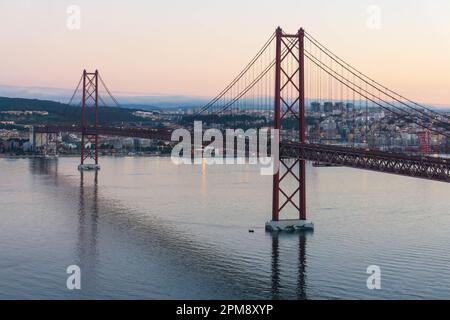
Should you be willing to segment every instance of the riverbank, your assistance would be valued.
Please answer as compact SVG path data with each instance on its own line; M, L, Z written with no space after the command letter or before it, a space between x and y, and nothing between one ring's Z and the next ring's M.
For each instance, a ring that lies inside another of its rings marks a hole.
M11 159L23 159L46 158L67 158L78 157L81 155L77 154L60 154L55 156L49 155L18 155L4 154L0 154L0 158ZM170 154L109 154L105 155L100 155L100 157L116 157L120 158L127 157L135 157L139 158L146 157L160 157L164 158L166 157L170 157Z

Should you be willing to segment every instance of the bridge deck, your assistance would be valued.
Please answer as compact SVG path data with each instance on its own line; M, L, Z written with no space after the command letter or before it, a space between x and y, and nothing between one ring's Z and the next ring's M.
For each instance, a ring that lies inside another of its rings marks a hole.
M411 155L399 153L394 153L374 150L326 145L307 144L295 143L281 143L280 148L280 156L283 158L298 158L306 160L342 165L347 167L370 170L407 176L427 179L445 182L450 182L450 159L428 157Z
M85 133L91 135L95 135L95 134L107 136L132 137L136 138L151 139L170 140L171 136L171 131L167 129L151 128L132 128L110 127L103 127L101 126L96 128L94 127L87 127ZM81 133L82 131L81 126L42 126L38 127L35 127L35 133L53 133L66 132Z
M340 165L353 168L370 170L380 172L389 173L412 177L421 178L445 182L450 182L450 159L428 157L366 149L335 146L331 145L315 144L288 143L284 142L280 144L280 157L285 158L298 158L311 161L317 161L327 163ZM165 129L137 128L99 127L98 128L88 127L85 133L112 136L133 137L151 139L170 140L171 134L170 130ZM77 126L46 126L34 128L36 133L81 132L81 127Z

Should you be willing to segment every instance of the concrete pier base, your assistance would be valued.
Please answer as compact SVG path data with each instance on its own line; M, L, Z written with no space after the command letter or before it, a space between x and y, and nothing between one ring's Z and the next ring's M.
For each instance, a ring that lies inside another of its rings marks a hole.
M286 220L272 221L266 222L265 227L266 231L272 232L277 231L286 231L307 230L312 230L314 229L314 225L311 221L307 220L303 220L294 219L290 220Z
M78 170L81 171L95 171L100 170L100 166L97 164L81 164L78 166Z

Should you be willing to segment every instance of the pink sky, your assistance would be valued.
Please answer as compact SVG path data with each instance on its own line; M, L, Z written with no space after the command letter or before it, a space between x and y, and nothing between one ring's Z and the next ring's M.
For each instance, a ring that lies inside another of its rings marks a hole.
M337 1L329 0L309 1L297 0L269 1L265 0L229 1L196 0L188 1L121 1L1 0L0 5L0 38L2 42L0 65L0 84L19 86L74 88L83 68L99 69L113 91L148 94L211 96L220 91L240 70L257 51L278 25L293 33L302 26L337 54L377 80L417 101L450 105L450 2L446 0L418 0L376 1L354 0ZM67 7L73 3L81 8L81 26L79 30L67 29ZM377 5L380 10L380 30L368 27L369 5Z

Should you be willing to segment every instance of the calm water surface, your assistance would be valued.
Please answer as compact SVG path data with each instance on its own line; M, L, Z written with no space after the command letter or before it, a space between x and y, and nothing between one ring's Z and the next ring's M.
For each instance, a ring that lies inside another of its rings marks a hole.
M192 299L279 299L371 299L376 298L389 299L450 298L450 184L422 180L344 168L307 168L308 198L308 213L316 228L315 232L273 235L264 232L264 222L270 217L271 199L271 177L260 175L257 167L249 166L176 166L167 158L102 158L99 176L87 171L82 177L77 170L78 158L0 160L0 298L52 299L109 298ZM66 290L66 267L74 264L80 265L82 274L82 289L77 291ZM382 276L382 290L372 291L366 288L366 268L370 265L380 265Z

